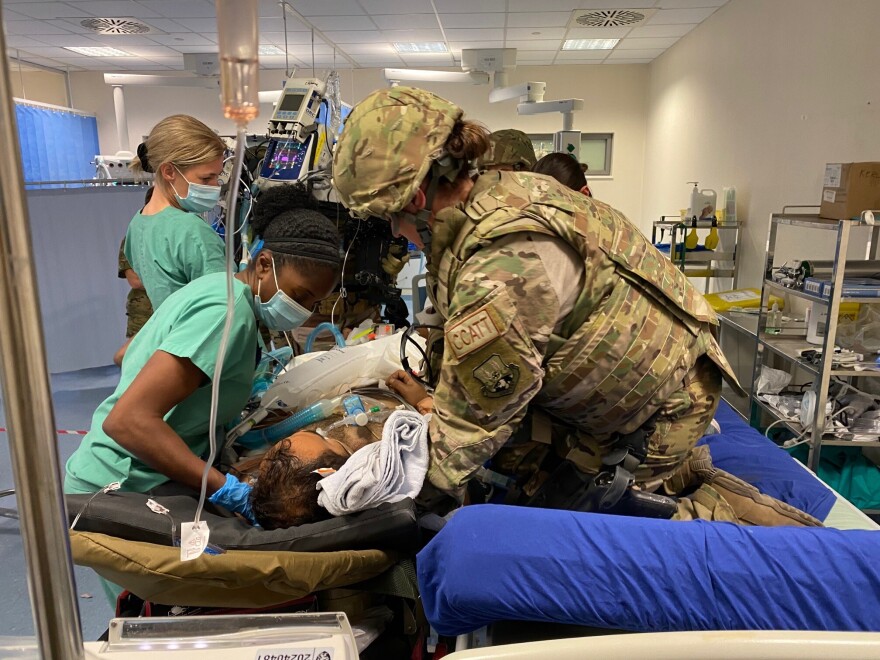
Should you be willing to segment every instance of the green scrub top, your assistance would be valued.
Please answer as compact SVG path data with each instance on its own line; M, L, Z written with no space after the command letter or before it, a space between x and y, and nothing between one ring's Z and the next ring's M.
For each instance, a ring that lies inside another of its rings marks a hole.
M168 296L203 275L225 271L225 245L218 235L200 216L170 206L153 215L135 214L129 226L125 241L125 256L141 280L154 309L158 308Z
M192 361L211 380L213 376L226 314L226 274L218 273L200 278L172 294L135 336L128 348L122 366L120 381L114 393L101 404L93 415L90 431L66 464L65 492L75 494L92 493L115 481L119 481L123 491L145 492L168 481L167 477L142 462L103 432L102 425L110 411L152 355L158 350ZM257 348L257 333L251 288L234 279L234 317L222 373L217 425L225 425L241 412L250 395L256 366ZM209 428L211 385L208 381L164 416L166 421L197 456L206 456L209 446Z

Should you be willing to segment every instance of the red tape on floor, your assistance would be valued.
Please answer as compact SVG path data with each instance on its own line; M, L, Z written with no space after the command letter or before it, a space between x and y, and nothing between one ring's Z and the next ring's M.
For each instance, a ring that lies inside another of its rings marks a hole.
M68 430L56 429L56 434L63 435L75 435L82 436L87 435L88 431L82 430ZM0 427L0 433L6 433L7 429L4 427Z

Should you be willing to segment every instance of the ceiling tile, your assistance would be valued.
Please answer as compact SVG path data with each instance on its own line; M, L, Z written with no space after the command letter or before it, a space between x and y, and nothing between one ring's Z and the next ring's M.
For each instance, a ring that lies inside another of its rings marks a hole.
M216 18L216 11L214 2L207 0L139 0L139 4L143 5L157 14L169 18Z
M14 35L9 35L6 39L6 46L11 49L20 48L25 49L31 47L39 47L46 46L46 43L29 37Z
M679 37L683 36L695 28L699 24L669 24L667 25L648 25L641 27L634 28L627 36L633 38L650 38Z
M299 13L307 17L316 16L336 15L340 16L355 15L360 15L364 14L357 0L297 0L291 6L295 8Z
M557 62L572 60L600 60L604 59L613 51L603 50L579 50L577 51L560 51L557 56Z
M419 29L434 28L438 27L437 15L424 13L418 14L407 13L398 15L385 14L372 16L373 20L380 29L387 30Z
M34 19L35 20L15 21L11 21L5 24L8 35L38 35L69 34L70 32L64 28Z
M716 7L708 7L704 8L660 10L648 20L647 25L680 24L700 23L716 11Z
M501 39L496 41L475 41L471 42L465 41L450 42L449 45L451 51L458 54L461 50L466 49L502 48L504 47L504 43Z
M217 45L211 42L204 43L206 44L192 45L173 45L172 48L182 53L215 53L219 51L219 49Z
M375 64L382 63L391 63L394 65L399 66L403 64L403 61L395 55L388 55L390 54L382 55L360 54L352 57L359 63L371 63Z
M259 4L258 13L261 18L281 17L281 7L278 0L259 0Z
M387 42L424 42L443 41L443 36L439 29L396 30L385 30L381 32ZM446 31L447 36L450 40L454 40L449 31Z
M507 28L512 28L521 27L525 28L534 27L566 27L571 16L571 12L522 12L520 13L511 13L507 15Z
M506 0L433 0L438 13L467 13L506 12Z
M200 33L207 32L217 32L217 21L215 17L209 18L179 18L174 20L187 30Z
M160 15L148 8L143 4L129 0L88 0L75 3L77 8L94 16L105 17L126 17L149 18L159 17ZM201 2L201 0L192 0L196 2ZM177 4L189 4L181 2Z
M91 38L105 46L113 47L117 47L124 50L128 46L150 46L155 44L151 36L143 35L100 35L92 32Z
M317 28L322 31L372 30L376 28L376 24L367 16L361 14L354 16L320 16L312 17L308 20Z
M619 42L617 46L617 50L639 49L666 49L673 45L679 39L675 37L667 38L626 38Z
M457 14L440 14L440 21L444 28L503 28L505 25L505 14L499 13L461 13Z
M283 48L285 41L285 36L284 32L260 32L260 42L277 45ZM310 44L312 39L312 35L310 31L306 32L300 31L295 32L288 32L286 38L288 44ZM320 37L315 37L316 42L321 42Z
M557 59L555 62L555 65L586 65L595 66L603 64L603 60L594 59L596 60L587 59L567 60L562 62Z
M507 28L506 35L508 40L554 39L561 40L566 32L565 28L560 28L544 27L542 28ZM531 34L537 32L541 33L537 35Z
M163 46L154 45L150 46L133 46L126 49L126 50L134 55L152 60L155 57L161 57L165 56L169 57L180 56L178 52L169 47Z
M652 7L656 0L542 0L539 7L547 11L566 11L570 12L577 9L592 9L635 8ZM509 0L509 12L534 12L536 5L535 0Z
M328 55L332 57L334 50L332 46L329 46L323 43L316 43L313 50L311 45L299 45L291 46L289 49L290 54L297 57L307 57L310 63L312 51L317 56L321 56Z
M329 31L324 33L330 40L338 44L357 43L375 43L379 42L383 43L392 41L381 32L376 30L363 30L361 31Z
M719 7L726 4L727 0L661 0L656 4L664 9L694 8Z
M434 13L430 0L361 0L361 4L366 11L370 14L394 14L417 13Z
M517 49L517 62L520 58L520 54L532 51L557 51L561 45L561 40L555 40L533 39L535 40L517 41L508 40L505 47Z
M27 52L38 56L54 58L61 57L65 57L72 52L60 47L44 45L43 46L31 47L27 49Z
M412 57L410 53L407 57L403 58L406 65L413 68L418 68L430 66L449 67L454 66L454 62L451 54L441 57L434 55L425 55L418 57Z
M447 38L451 41L465 41L500 40L504 39L504 30L499 28L490 28L486 29L449 29L445 30Z
M83 19L71 18L69 19L45 20L42 22L79 34L87 34L95 36L98 36L96 32L83 26L79 21Z
M151 35L152 40L160 44L170 46L176 48L179 46L197 46L201 45L214 46L215 44L207 38L201 35L190 32L182 32L178 33L172 33L160 35Z
M353 43L344 45L345 52L350 55L370 55L379 56L383 55L396 57L396 52L390 44L386 43Z
M168 33L175 33L185 31L182 25L170 19L158 18L144 20L144 22L158 31Z
M587 39L596 38L601 39L618 38L624 38L631 32L631 28L627 27L615 28L594 28L579 27L575 28L571 28L565 36L566 39Z
M156 63L166 66L183 65L183 58L182 54L178 53L176 55L168 56L156 56L149 58L150 61Z
M633 49L628 50L614 50L609 57L609 59L652 59L662 54L666 49L645 49L641 50Z
M8 5L4 5L2 8L2 16L5 21L16 20L25 20L29 17L19 13L10 10Z
M647 64L652 63L653 59L609 59L604 60L604 64Z
M86 35L72 34L66 34L64 35L37 35L32 38L36 40L43 41L45 45L59 46L63 47L72 46L99 46L104 44Z
M73 6L59 2L27 2L29 3L3 4L12 10L31 18L44 19L52 19L72 17L87 17L91 15L78 9Z
M144 60L139 63L130 63L125 65L128 70L145 72L150 71L157 71L161 72L170 70L170 68L164 65L149 61Z

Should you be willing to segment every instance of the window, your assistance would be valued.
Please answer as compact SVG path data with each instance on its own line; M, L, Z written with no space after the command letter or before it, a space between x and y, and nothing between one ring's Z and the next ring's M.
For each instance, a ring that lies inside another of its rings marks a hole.
M587 164L589 168L586 173L587 177L594 176L607 176L611 174L613 139L613 133L581 133L580 162ZM536 153L539 158L553 151L553 134L546 133L544 134L528 134L531 140Z

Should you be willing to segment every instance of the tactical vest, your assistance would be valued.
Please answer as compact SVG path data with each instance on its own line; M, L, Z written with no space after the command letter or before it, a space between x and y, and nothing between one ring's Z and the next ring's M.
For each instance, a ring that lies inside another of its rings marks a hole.
M737 380L709 330L718 320L710 305L671 261L661 254L628 219L604 203L567 188L548 177L529 173L491 172L479 177L464 208L442 210L435 219L429 272L434 300L445 319L462 265L478 250L508 234L531 232L560 237L585 260L585 282L573 308L549 343L543 364L545 375L542 389L534 402L553 416L599 441L615 431L628 432L640 427L657 409L656 403L677 390L687 370L704 354L711 358L733 384Z

